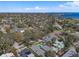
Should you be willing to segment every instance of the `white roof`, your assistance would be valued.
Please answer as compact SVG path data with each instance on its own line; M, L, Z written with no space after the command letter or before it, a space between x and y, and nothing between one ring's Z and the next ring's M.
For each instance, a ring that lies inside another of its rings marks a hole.
M76 33L72 33L72 35L77 36L75 37L79 38L79 32L74 32Z
M62 28L59 24L55 24L57 25L53 25L60 28L61 30Z
M59 48L60 49L64 48L64 44L62 40L60 43L57 39L54 45L53 43L53 45Z
M14 48L18 49L22 47L23 47L23 45L19 45L19 43L15 42L13 45Z
M16 56L12 53L5 53L7 54L2 54L1 57L9 57Z
M79 25L79 23L76 24Z
M35 57L33 53L32 53L27 56L29 57Z
M55 51L57 53L59 51L58 48L55 47L51 47L51 51Z
M60 43L57 39L54 44L52 45L54 45L51 49L51 51L55 51L56 53L63 48L64 48L64 43L61 41Z
M21 30L21 33L25 32L23 31L25 30Z

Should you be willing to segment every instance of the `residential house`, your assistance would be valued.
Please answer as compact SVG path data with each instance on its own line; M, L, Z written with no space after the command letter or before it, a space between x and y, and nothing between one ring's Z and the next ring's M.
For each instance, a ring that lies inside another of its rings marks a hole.
M79 41L75 42L74 43L75 47L78 48L79 48Z
M60 57L65 53L64 49L63 48L57 52L57 56Z
M1 24L0 25L0 31L3 31L1 32L6 33L4 26Z
M48 46L41 46L40 48L45 51L48 52L46 51L50 51L50 47Z
M24 31L24 29L22 28L18 28L14 31L23 33Z
M16 56L12 53L5 53L7 54L2 54L1 57L14 57Z
M57 23L54 25L53 26L59 29L62 29L62 26L61 26Z
M22 33L26 30L23 28L17 28L16 25L13 29L14 32L18 32Z
M19 43L15 42L13 46L13 47L17 49L16 52L17 52L17 56L24 57L34 57L34 54L29 51L31 50L26 49L28 48L23 46L25 45L19 45Z
M13 24L13 21L9 18L4 18L3 20L2 18L2 23L6 25L7 23L7 25L12 24Z
M36 56L32 53L26 56L30 57L34 57Z
M56 37L53 33L48 34L50 35L45 36L42 38L44 42L52 41L51 40Z
M79 23L78 23L74 25L73 28L74 30L79 31Z
M76 39L75 41L79 41L79 32L74 32L76 33L72 33L70 34L76 37Z
M51 51L55 51L56 53L62 49L64 48L64 44L62 40L61 42L59 41L57 39L51 48Z
M34 44L31 48L34 53L39 56L43 56L44 58L45 54L44 56L45 53L46 52L39 47L35 45Z
M13 46L16 50L17 56L22 57L34 57L34 54L30 52L27 48L28 47L26 47L22 44L19 43L15 41L15 44L14 42Z
M30 52L26 47L25 49L22 50L17 54L21 57L34 57L34 54Z
M71 49L67 51L62 57L76 57L77 56L77 52L76 52L75 48L69 48Z
M13 45L14 48L18 50L19 49L24 47L24 45L20 45L19 43L15 41Z

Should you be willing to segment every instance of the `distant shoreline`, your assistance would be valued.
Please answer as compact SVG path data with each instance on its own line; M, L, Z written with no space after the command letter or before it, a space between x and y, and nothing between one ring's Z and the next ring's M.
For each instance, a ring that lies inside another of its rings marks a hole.
M79 19L79 12L0 12L0 14L34 14L32 13L37 14L60 14L65 18L78 19Z

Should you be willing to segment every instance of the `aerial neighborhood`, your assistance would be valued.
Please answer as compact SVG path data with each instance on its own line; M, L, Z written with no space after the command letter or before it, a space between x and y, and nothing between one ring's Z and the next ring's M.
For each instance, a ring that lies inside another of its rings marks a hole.
M4 14L0 14L0 57L79 57L79 21L78 19L66 18L62 17L62 15L60 14L56 14L40 13L2 13Z

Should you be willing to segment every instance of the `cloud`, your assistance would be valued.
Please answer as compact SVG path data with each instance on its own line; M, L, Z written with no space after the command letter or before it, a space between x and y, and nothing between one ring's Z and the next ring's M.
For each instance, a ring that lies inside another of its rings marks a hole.
M79 1L75 1L71 2L67 2L63 4L59 4L58 6L53 6L52 8L57 11L58 11L62 12L60 11L65 12L79 12Z
M37 10L44 9L38 6L36 6L35 9Z
M73 7L79 7L79 1L75 1L73 2L68 2L63 5L65 5Z
M25 10L44 10L49 9L47 7L37 6L33 7L26 7Z
M73 1L71 2L66 2L62 4L58 4L57 6L51 5L53 6L42 6L44 7L40 6L37 6L33 7L25 8L25 11L32 12L79 12L79 1Z
M25 8L25 10L30 10L32 8Z

